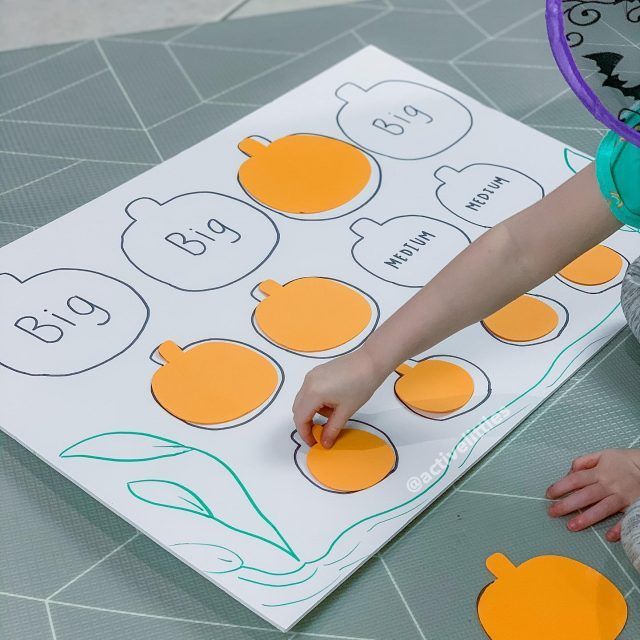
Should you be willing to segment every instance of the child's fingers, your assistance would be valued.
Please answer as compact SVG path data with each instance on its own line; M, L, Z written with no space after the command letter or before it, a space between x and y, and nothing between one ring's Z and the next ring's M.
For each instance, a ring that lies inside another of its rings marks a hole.
M608 494L602 485L595 483L572 493L549 507L548 512L551 517L559 517L564 516L589 506L605 498Z
M329 417L327 422L324 426L322 432L322 446L325 448L331 448L335 442L340 432L344 427L350 416L339 406L334 408Z
M619 512L623 506L623 500L618 496L614 495L610 495L605 498L568 522L567 527L572 531L579 531L604 520L609 517Z
M293 415L294 423L299 434L306 444L313 447L316 443L312 433L313 419L317 411L317 403L312 399L301 395L297 400L293 408Z
M607 531L606 535L606 539L610 542L619 542L621 537L622 518L612 527Z
M601 456L602 452L595 452L577 458L573 461L571 467L571 471L576 471L590 469L596 466Z
M570 492L577 490L594 483L595 479L593 470L589 469L570 473L559 481L550 486L547 490L547 497L553 499L557 499L565 495Z

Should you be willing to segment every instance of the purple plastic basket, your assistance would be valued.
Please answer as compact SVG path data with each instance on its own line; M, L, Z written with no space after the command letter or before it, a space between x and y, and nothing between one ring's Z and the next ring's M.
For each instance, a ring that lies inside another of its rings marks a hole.
M640 147L640 132L622 121L605 106L598 96L586 82L576 64L565 31L565 10L563 6L563 0L546 0L546 22L548 35L553 55L562 74L575 94L592 114L597 119L610 129L634 144ZM613 4L613 2L584 2L585 7L590 4L597 5Z

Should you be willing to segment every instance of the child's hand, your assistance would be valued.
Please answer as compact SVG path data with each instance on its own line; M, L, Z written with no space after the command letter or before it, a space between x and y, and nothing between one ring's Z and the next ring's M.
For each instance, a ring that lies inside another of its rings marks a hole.
M579 531L623 511L640 498L640 449L617 449L598 452L581 457L573 461L571 471L547 490L547 497L558 501L549 508L549 515L553 517L563 516L579 510L584 511L570 519L567 526L572 531ZM605 534L608 540L613 542L620 540L620 521Z
M310 447L316 443L311 431L314 417L318 413L329 419L323 429L322 445L327 448L331 447L347 421L373 394L382 381L372 360L365 350L361 349L316 367L307 374L293 404L294 423L299 434Z

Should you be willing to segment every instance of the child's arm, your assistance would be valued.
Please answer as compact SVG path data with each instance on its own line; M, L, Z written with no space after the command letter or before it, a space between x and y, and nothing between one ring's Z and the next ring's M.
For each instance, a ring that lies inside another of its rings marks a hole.
M310 431L314 417L317 412L329 418L323 432L323 446L331 447L345 423L371 396L388 375L405 360L435 345L454 333L484 318L552 276L574 259L606 238L621 226L611 213L598 188L593 167L589 166L539 202L490 229L463 251L414 296L375 331L361 348L352 353L317 367L308 373L293 405L294 422L302 438L310 445L316 443Z

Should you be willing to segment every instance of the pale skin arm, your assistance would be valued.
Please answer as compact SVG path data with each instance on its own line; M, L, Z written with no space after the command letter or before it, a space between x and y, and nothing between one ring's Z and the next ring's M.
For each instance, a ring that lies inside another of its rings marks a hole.
M324 415L328 420L323 430L322 444L330 448L347 421L371 396L380 384L405 360L432 347L456 332L484 318L551 277L571 261L615 232L621 225L611 213L599 191L592 164L537 203L490 229L463 251L414 296L382 324L357 351L314 368L307 375L293 405L294 422L301 437L310 445L314 444L311 428L316 414Z
M301 437L310 447L316 443L310 430L317 413L328 419L323 431L322 446L331 447L346 422L371 396L401 362L432 347L456 332L481 320L551 277L574 259L618 230L621 225L612 214L599 191L592 164L537 203L487 231L454 259L434 278L375 331L359 350L314 368L308 373L293 405L294 422ZM572 472L549 490L549 498L562 498L550 511L552 516L564 515L607 498L605 505L592 507L588 516L580 515L569 522L570 530L579 530L624 508L634 491L627 487L624 500L610 497L618 483L609 468L600 484L606 484L609 488L596 487L582 493L583 502L566 494L598 481L598 461L605 462L612 456L595 454L574 463L579 478L572 477ZM619 526L610 532L610 539L618 539ZM640 471L636 495L640 498Z

